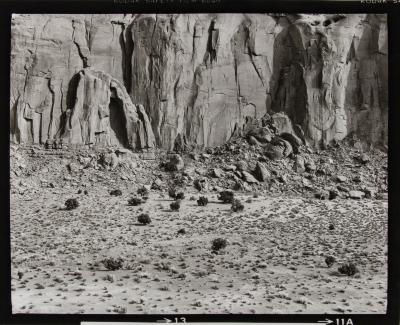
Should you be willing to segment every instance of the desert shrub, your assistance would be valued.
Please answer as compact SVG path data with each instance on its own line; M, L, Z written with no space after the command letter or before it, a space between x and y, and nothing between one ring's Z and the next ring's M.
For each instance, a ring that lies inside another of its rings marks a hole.
M115 196L120 196L122 195L122 191L118 189L115 189L110 191L110 195Z
M328 230L329 229L331 231L335 229L335 228L334 224L329 224Z
M326 263L328 267L330 267L335 263L336 259L332 256L327 256L325 259L325 263Z
M239 201L241 200L235 199L232 203L231 209L234 213L235 212L243 211L244 207L244 205Z
M143 213L138 216L138 222L144 225L151 223L151 220L148 214L147 213Z
M179 192L177 193L175 198L178 200L182 200L186 197L185 196L183 192Z
M107 270L117 270L122 268L124 262L122 258L115 258L111 257L109 258L105 258L102 262Z
M211 249L214 251L218 251L226 247L227 245L227 240L223 238L215 238L217 239L213 239L211 244Z
M206 206L208 203L208 198L203 196L202 196L197 200L197 204L200 206Z
M183 200L185 197L184 193L182 191L180 192L176 192L178 191L174 188L170 188L168 191L168 193L169 197L170 197L175 200Z
M180 202L181 204L180 200L179 200L172 202L170 205L171 210L174 211L179 211L180 207Z
M169 188L168 191L169 198L170 197L173 199L177 198L176 197L176 189L174 188Z
M181 229L179 229L177 233L180 234L186 234L186 230L183 228Z
M70 198L72 199L67 199L65 203L65 206L66 210L72 210L78 207L79 205L79 203L77 199L75 198Z
M130 198L128 201L128 204L131 206L137 206L143 203L143 200L142 199L137 197L132 197L134 198Z
M218 199L224 203L233 203L234 199L234 193L231 191L221 191L219 194Z
M347 263L342 265L338 268L338 272L342 274L344 274L348 276L352 276L359 272L358 268L352 263Z
M329 190L329 195L328 199L331 200L333 200L338 197L339 194L338 191L334 190Z
M145 187L144 186L140 187L137 191L137 194L143 197L147 197L146 196L148 197L149 193L148 189Z

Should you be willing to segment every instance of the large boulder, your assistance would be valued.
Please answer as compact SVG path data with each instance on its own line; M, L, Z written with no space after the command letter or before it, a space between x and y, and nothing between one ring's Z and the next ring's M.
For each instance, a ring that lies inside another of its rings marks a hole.
M255 169L253 172L253 173L257 179L258 180L261 182L265 182L269 180L271 176L270 172L268 170L265 166L265 165L259 162L257 162Z
M262 143L266 143L271 141L274 135L271 130L267 127L261 127L251 130L248 134L248 138L253 137L258 141Z

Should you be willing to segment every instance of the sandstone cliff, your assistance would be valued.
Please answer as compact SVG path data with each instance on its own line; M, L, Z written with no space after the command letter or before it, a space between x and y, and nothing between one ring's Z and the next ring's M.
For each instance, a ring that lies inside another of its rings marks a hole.
M122 146L136 149L157 146L171 150L177 142L192 146L216 146L242 132L257 119L268 113L285 112L311 143L318 145L335 139L339 140L353 132L364 140L375 144L387 142L387 41L386 16L370 14L322 15L225 14L55 15L14 15L12 20L11 85L11 140L18 143L43 143L48 140L61 139L67 143L81 145Z

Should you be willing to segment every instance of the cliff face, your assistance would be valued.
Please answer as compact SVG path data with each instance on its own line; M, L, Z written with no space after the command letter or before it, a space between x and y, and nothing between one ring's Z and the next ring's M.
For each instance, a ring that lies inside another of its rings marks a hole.
M387 136L387 35L385 15L283 15L261 14L165 14L159 15L14 15L12 21L11 87L11 140L20 143L43 143L47 140L59 139L72 144L115 145L136 148L149 148L156 146L172 149L176 143L198 146L213 146L221 144L250 126L254 119L276 112L285 112L304 132L307 139L314 144L326 143L334 139L340 140L352 132L370 143L385 143Z

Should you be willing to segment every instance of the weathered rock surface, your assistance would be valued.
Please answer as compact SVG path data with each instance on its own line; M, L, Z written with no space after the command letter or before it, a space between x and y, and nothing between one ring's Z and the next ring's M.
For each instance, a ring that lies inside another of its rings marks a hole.
M147 116L142 105L135 107L126 91L124 86L117 80L104 72L91 70L87 68L78 73L77 86L75 90L75 104L71 109L66 111L65 125L62 125L63 129L61 136L67 143L76 144L92 144L100 146L119 146L131 148L152 148L155 144L153 133Z
M223 14L68 15L53 14L49 15L14 15L12 20L11 83L11 140L18 143L38 143L61 138L76 144L114 145L144 148L155 145L168 149L174 148L176 141L179 148L194 146L216 146L243 132L254 119L262 118L265 113L285 112L290 119L294 130L301 129L309 142L318 145L341 139L353 132L366 141L373 143L387 143L387 41L386 16L375 14L317 15ZM111 116L119 110L112 106L123 106L124 115ZM99 81L98 88L89 82L92 77ZM112 123L121 126L118 131L112 128Z

